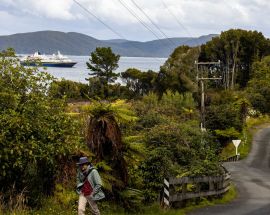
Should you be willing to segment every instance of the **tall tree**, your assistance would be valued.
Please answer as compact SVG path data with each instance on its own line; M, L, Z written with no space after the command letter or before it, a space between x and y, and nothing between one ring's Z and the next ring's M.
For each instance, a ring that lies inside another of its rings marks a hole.
M142 74L143 73L139 70L135 68L130 68L123 72L121 73L121 77L124 83L126 83L126 86L131 93L132 91L132 96L140 95L141 93L141 87L140 78Z
M157 73L153 71L149 70L147 72L143 72L137 69L133 68L130 68L125 71L126 72L121 73L121 76L122 80L126 83L126 86L130 92L130 96L132 97L141 96L150 92L154 90L154 82L157 76Z
M95 51L91 53L91 57L89 58L89 62L86 63L88 68L92 71L92 72L87 75L91 76L95 76L98 77L100 81L104 88L104 95L106 99L108 96L108 84L110 83L114 83L118 76L117 74L112 71L116 70L118 67L118 62L120 58L120 55L117 55L113 53L110 47L97 47ZM88 80L90 79L85 79Z
M252 70L251 66L254 61L259 60L270 53L270 45L269 41L264 37L262 33L255 31L249 31L238 29L232 29L221 33L219 37L214 38L210 41L201 47L200 61L216 61L220 60L226 69L225 82L224 84L226 88L234 88L234 85L237 84L242 88L246 86L252 75Z
M168 59L160 69L160 71L156 80L156 87L158 92L160 96L168 90L172 90L174 92L184 93L187 92L192 92L196 90L196 74L195 70L194 63L198 58L199 54L199 50L197 47L193 48L186 46L177 47Z
M270 71L270 56L268 56L259 61L255 62L252 67L253 73L252 79L248 82L248 85L246 89L248 97L253 107L263 113L269 113L270 111L270 75L269 77Z

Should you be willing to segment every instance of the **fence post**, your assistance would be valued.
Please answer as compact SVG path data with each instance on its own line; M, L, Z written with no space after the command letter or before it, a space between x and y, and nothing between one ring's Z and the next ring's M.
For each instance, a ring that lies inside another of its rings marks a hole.
M208 181L209 185L209 190L212 191L215 189L213 179L212 181L212 177L208 177L209 183Z
M166 179L165 177L164 182L164 195L163 200L165 205L169 207L170 207L170 200L169 202L170 198L170 188L169 179Z
M186 196L187 190L187 183L183 182L182 187L182 196Z
M196 187L196 192L199 193L200 193L201 189L201 185L200 182L197 182Z

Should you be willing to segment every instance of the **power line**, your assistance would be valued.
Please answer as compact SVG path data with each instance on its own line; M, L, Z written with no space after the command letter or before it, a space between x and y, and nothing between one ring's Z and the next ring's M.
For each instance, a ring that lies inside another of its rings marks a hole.
M162 2L164 6L167 10L174 18L176 22L177 22L179 26L185 30L188 35L192 37L192 36L186 28L175 15L169 8L166 3L162 0Z
M175 15L169 8L163 0L162 1L163 5L166 10L167 8L167 10L171 15L172 16L173 16L175 20L182 29L184 29L185 32L192 38L194 38L190 33L188 30ZM201 45L199 45L197 40L195 40L195 41L198 47L199 46Z
M96 19L101 23L107 28L115 34L121 39L123 39L129 41L129 40L116 31L111 27L104 22L98 17L84 6L77 1L78 0L73 0L77 5L89 14ZM160 58L156 57L151 57L154 59L159 63L160 63L160 59L159 61ZM134 48L138 49L139 48L133 45Z
M175 45L177 48L177 44L175 44L163 31L159 28L160 27L156 25L152 20L144 11L135 1L136 0L131 0L134 5L141 11L150 22L154 25L165 38L169 41L170 41L170 42L174 47L175 49Z
M139 18L141 17L137 17L139 16L133 11L124 3L123 4L122 0L118 0L121 5L127 9L129 13L133 15L143 26L155 36L158 40L162 41L160 37L159 39L159 36L148 26Z
M104 22L89 10L76 0L73 0L75 3L89 14L96 19L111 31L119 37L123 39L125 39L122 35L117 32L112 28Z
M232 8L232 5L228 4L227 0L223 0L223 3L227 5L229 7L227 8Z

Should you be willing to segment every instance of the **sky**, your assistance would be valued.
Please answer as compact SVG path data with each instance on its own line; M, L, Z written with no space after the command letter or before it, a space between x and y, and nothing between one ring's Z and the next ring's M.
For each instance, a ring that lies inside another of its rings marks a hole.
M0 35L7 35L19 33L49 30L68 32L77 32L89 35L98 39L123 39L141 41L146 41L160 39L168 37L196 37L211 34L219 34L224 31L234 28L239 28L249 30L256 30L263 33L266 37L270 37L270 0L0 0Z

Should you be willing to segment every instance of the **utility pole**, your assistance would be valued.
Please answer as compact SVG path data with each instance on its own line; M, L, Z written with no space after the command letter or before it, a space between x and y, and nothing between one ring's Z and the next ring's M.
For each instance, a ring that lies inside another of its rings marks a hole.
M220 66L220 61L216 62L199 62L195 61L195 63L197 70L197 79L198 85L200 81L201 87L201 130L204 131L206 130L205 125L205 88L204 81L209 80L221 80L222 78L223 77L218 77L212 76L214 77L209 77L208 71L209 73L209 68L207 68L207 72L206 77L204 76L203 71L199 66L203 67L216 66Z

